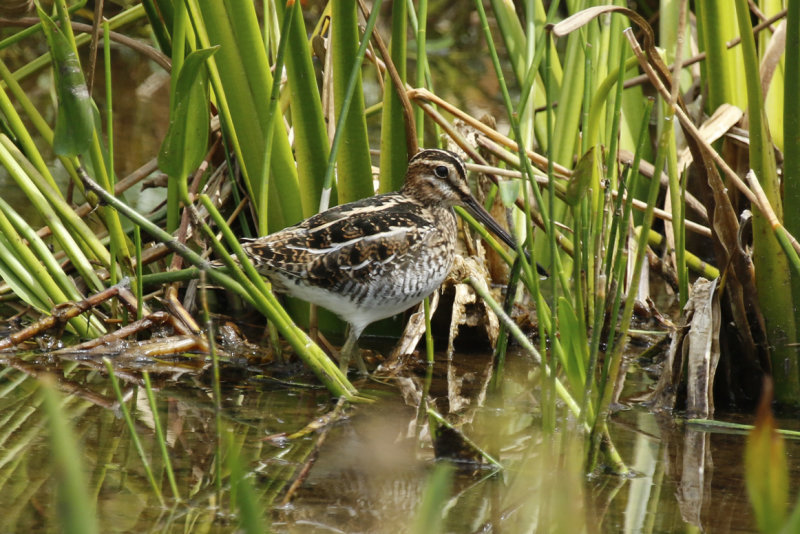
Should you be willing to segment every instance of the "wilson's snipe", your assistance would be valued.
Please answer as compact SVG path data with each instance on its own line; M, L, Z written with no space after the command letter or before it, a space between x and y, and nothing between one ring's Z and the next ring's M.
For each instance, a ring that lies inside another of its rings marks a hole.
M467 183L465 165L455 153L429 148L411 157L402 191L378 195L332 208L284 230L243 243L244 249L260 272L271 280L276 289L333 311L350 324L348 338L341 352L340 367L346 371L352 352L356 352L360 372L367 372L358 352L357 340L366 326L375 321L395 315L418 303L440 286L448 273L454 259L457 228L453 205L465 206L492 231L512 247L514 241L494 220L471 195Z

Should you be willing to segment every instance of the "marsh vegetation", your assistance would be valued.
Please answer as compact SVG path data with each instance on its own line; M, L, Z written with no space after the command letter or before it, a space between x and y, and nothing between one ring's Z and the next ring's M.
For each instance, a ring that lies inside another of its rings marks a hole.
M56 2L4 6L0 19L0 477L3 531L408 532L674 532L686 530L792 532L800 528L800 507L793 505L800 377L797 349L800 219L791 216L800 191L800 113L790 100L800 86L800 5L768 1L640 2L636 9L585 2L344 2L125 1L116 3ZM334 359L345 336L344 323L331 312L275 294L242 251L238 240L279 231L331 206L401 188L409 158L422 146L455 149L468 163L473 194L517 239L517 249L507 247L459 209L459 259L446 283L418 310L372 325L362 345L370 377L342 373Z

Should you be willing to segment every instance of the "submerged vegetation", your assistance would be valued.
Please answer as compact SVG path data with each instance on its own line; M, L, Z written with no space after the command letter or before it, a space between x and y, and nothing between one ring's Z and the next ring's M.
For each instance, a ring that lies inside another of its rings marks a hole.
M776 430L769 402L790 408L800 405L799 325L800 223L792 207L800 201L800 108L785 103L800 86L800 5L769 1L641 2L637 9L586 2L406 2L264 2L147 0L111 3L57 0L0 14L0 319L1 486L9 497L3 531L28 528L37 509L49 508L44 521L70 532L129 530L151 524L162 530L288 530L322 519L282 505L308 497L308 486L337 497L355 489L312 468L330 454L326 439L349 419L366 419L365 451L394 447L381 433L404 435L400 458L450 459L429 467L424 484L397 489L408 507L368 530L425 532L474 530L593 532L618 489L587 495L588 479L622 481L637 475L609 428L623 404L680 415L686 427L683 488L703 488L706 458L693 431L714 426L714 410L760 411L743 459L755 526L765 532L795 531L800 507L791 508L784 438ZM505 247L461 209L462 254L449 279L401 329L389 320L375 330L401 341L370 359L372 379L353 383L331 358L344 325L330 313L274 294L239 246L239 239L273 233L327 208L401 187L408 160L421 146L455 149L469 162L476 198L518 238L516 251ZM152 144L137 144L117 116L131 89L117 80L133 55L168 92L168 116ZM493 356L459 374L453 356L459 329L492 346ZM452 68L447 46L462 39L479 49L479 77ZM57 488L44 488L52 473L37 473L22 485L34 445L50 447ZM709 505L701 496L680 503L683 521L705 526ZM654 373L647 393L634 395L625 378L636 365ZM483 514L468 502L480 485L492 487L492 510ZM469 101L479 90L497 115L478 118ZM398 389L411 409L411 424L396 403ZM303 405L308 422L282 417ZM446 355L434 351L434 337L448 338ZM357 455L341 454L341 465L359 466ZM373 411L376 404L392 414L383 421ZM653 517L636 526L653 531ZM143 201L155 189L156 203Z

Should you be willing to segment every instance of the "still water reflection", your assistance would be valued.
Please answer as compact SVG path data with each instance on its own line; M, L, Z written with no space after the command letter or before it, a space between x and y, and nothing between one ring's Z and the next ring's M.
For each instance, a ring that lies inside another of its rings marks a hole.
M482 389L474 381L485 373L486 355L459 355L450 370L444 362L437 365L430 388L438 409L447 412L447 404L455 405L452 380L458 380L459 410L450 419L462 423L463 432L505 465L502 473L473 463L458 467L441 513L445 532L686 532L698 527L707 532L754 532L742 474L744 435L709 433L636 408L615 414L611 430L617 448L639 476L627 479L603 474L588 479L581 474L582 443L569 418L561 418L555 434L543 435L538 418L537 393L528 374L530 363L520 354L511 356L501 394L478 403ZM413 373L399 380L363 382L360 388L377 399L371 404L343 407L334 418L335 403L323 389L285 386L252 371L231 365L225 369L221 417L225 455L237 450L250 476L259 504L276 532L409 532L436 462L427 432L427 418L400 393L423 379ZM105 376L39 354L34 367L67 374L61 388L77 386L79 395L64 401L80 441L81 461L87 473L91 495L96 496L101 532L235 532L227 487L219 498L216 475L218 463L215 412L207 376L192 373L164 375L157 381L159 409L182 502L174 503L153 436L153 416L141 392L136 403L138 432L168 505L159 506L123 421L103 404L114 400ZM40 409L39 382L22 371L22 357L0 371L0 525L1 532L48 532L57 527L56 489L45 416ZM797 443L789 441L786 448L790 459L800 454ZM280 380L302 381L311 377L286 374ZM227 464L222 460L222 484L228 484ZM319 427L292 436L315 421Z
M538 377L528 375L532 364L521 354L512 355L501 394L479 402L487 355L463 354L455 357L454 371L441 362L434 372L431 390L438 409L463 425L463 431L504 465L503 472L468 464L457 469L441 513L445 532L589 532L662 533L696 531L727 533L755 531L742 471L744 435L712 433L637 408L615 414L609 429L623 458L640 476L629 478L601 475L587 479L582 473L583 443L570 420L562 414L556 433L544 434L540 429ZM215 411L208 374L176 369L158 375L158 403L181 502L173 498L153 432L153 414L140 391L135 398L137 430L167 505L158 503L124 422L112 408L115 399L105 375L44 354L0 363L0 379L0 532L51 532L59 530L56 483L38 381L30 375L48 369L63 377L62 387L76 386L64 405L81 443L80 457L103 532L236 532L229 494L227 464L219 456ZM360 388L377 398L376 403L347 407L334 419L335 402L323 389L287 385L288 381L316 383L300 370L283 370L280 380L258 377L275 375L275 369L229 366L223 378L222 423L225 455L238 452L255 489L259 505L276 532L307 533L349 532L392 533L410 531L436 464L427 429L427 417L406 400L422 379L413 373L399 381L361 383ZM134 87L134 94L115 101L116 171L122 177L154 156L166 129L168 80L163 72L126 51L114 49L113 87ZM465 78L493 84L487 55L470 49L465 58L453 50L432 59L439 73L451 69L450 81L439 86L457 91L446 98L477 116L484 110L501 120L506 115L492 104L499 94L496 87L458 83ZM42 109L50 99L50 71L26 82L26 92ZM7 201L15 190L0 170L0 189ZM786 449L790 459L800 456L799 444L789 441ZM718 418L748 423L750 418L718 413ZM94 91L103 110L102 76ZM321 418L319 428L290 437ZM782 428L798 428L797 421L781 420ZM141 200L138 190L129 201Z

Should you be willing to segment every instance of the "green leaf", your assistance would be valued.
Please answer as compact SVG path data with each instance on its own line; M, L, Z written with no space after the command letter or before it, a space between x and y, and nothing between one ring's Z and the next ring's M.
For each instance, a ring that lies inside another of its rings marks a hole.
M582 396L586 377L586 362L588 358L587 349L585 342L585 335L582 335L577 315L571 302L563 297L559 297L557 311L561 337L563 341L564 349L562 365L575 395Z
M33 278L18 259L14 255L12 250L4 238L0 237L0 277L11 289L19 298L37 310L43 313L48 313L51 303L47 301L47 297Z
M788 487L788 468L783 437L776 430L776 426L770 407L772 399L772 381L765 381L764 389L758 410L755 426L748 436L745 451L745 477L748 494L756 516L756 521L760 531L766 533L779 532L786 518L789 492Z
M234 446L233 433L228 432L228 456L227 463L230 471L231 493L235 498L236 505L238 512L239 528L246 534L261 534L269 531L264 524L264 520L262 516L263 508L259 503L251 481L247 477L243 467L242 450L241 446Z
M800 496L798 496L798 500L795 505L795 507L791 515L781 530L781 534L790 534L800 532Z
M406 132L405 116L403 110L403 106L388 70L385 74L381 134L380 173L380 192L396 191L402 188L409 160ZM394 0L392 7L392 20L391 59L395 66L402 81L406 81L407 4L405 0ZM400 90L405 90L402 86Z
M590 184L595 183L592 176L599 173L599 159L596 154L595 148L593 145L580 159L577 164L574 173L567 186L565 197L565 201L572 206L577 205L587 192Z
M319 212L320 203L330 146L325 126L326 122L324 115L310 48L302 15L298 13L292 18L290 30L285 38L289 39L285 59L292 124L294 131L294 145L300 191L304 218ZM277 2L277 7L287 16L282 2ZM336 204L337 195L333 191L331 197L332 204Z
M54 152L61 156L72 157L87 151L92 143L94 131L94 121L92 101L88 91L78 58L68 40L46 13L37 7L39 16L52 53L58 107L53 144Z
M427 479L423 493L416 508L416 513L411 532L415 534L420 533L425 533L429 534L443 532L443 511L446 507L452 488L454 469L451 463L437 463L434 467Z
M502 204L507 208L513 206L519 196L521 181L516 179L511 180L503 180L498 183L498 187Z
M349 80L355 69L356 83L351 102L341 134L343 138L336 158L337 166L339 201L343 203L374 195L370 153L365 111L364 94L362 87L360 65L356 64L359 33L355 3L344 0L336 0L331 3L331 49L333 70L333 88L336 113L338 119L347 96Z
M46 376L41 382L44 405L48 418L54 472L58 490L57 495L60 524L60 531L69 534L90 534L99 532L96 516L96 507L88 487L79 443L70 424L70 417L63 407L63 400L55 388L55 380Z
M175 92L172 96L171 103L169 128L158 155L158 163L161 170L171 177L185 177L201 163L206 154L209 129L209 118L208 107L206 59L215 53L218 47L212 47L193 52L188 55L178 76Z
M189 9L193 24L207 32L207 42L220 45L220 50L212 60L211 79L223 127L238 158L251 201L258 201L264 179L269 179L269 208L256 205L254 210L268 209L268 229L275 231L304 219L298 183L298 170L283 120L274 120L272 147L266 147L266 126L269 122L269 90L274 82L253 2L226 0L222 2L196 2L203 17L197 17L194 9ZM270 169L264 170L266 148L270 149ZM291 44L286 54L291 54Z

